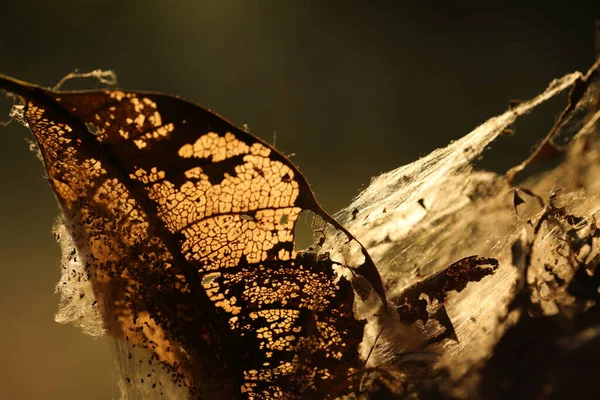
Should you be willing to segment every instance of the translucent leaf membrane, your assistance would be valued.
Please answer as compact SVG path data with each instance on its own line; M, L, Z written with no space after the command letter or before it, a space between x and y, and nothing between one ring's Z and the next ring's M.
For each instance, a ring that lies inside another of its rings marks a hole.
M578 301L566 290L581 264L595 258L598 250L598 236L595 232L600 205L600 144L597 137L599 102L596 65L585 76L577 72L553 81L543 93L486 122L461 139L414 162L379 176L338 215L351 233L368 249L382 276L389 300L396 305L402 304L407 288L418 283L423 277L443 270L454 261L474 254L499 261L499 268L491 275L448 297L445 308L454 330L455 340L430 341L445 329L431 321L409 322L396 315L374 316L369 308L361 308L368 321L362 349L365 357L375 346L368 365L396 376L388 378L384 372L379 379L400 394L406 394L407 389L401 385L410 379L410 368L397 367L405 355L424 350L441 355L437 359L446 377L435 384L444 388L440 397L491 398L500 393L482 395L484 379L477 368L494 354L493 350L505 331L515 324L521 314L530 312L528 307L516 307L517 298L524 289L531 309L536 304L540 315L549 316ZM486 147L521 116L573 86L569 103L552 136L570 138L570 144L564 148L557 167L526 179L517 189L506 176L491 172L474 170L473 161L482 154ZM328 251L339 249L339 235L330 234L323 248ZM412 388L423 383L420 376ZM584 243L574 247L572 241Z
M71 323L87 334L97 338L105 333L104 325L102 318L96 306L97 300L85 266L86 255L79 255L70 231L58 220L54 229L54 234L60 246L62 254L61 267L61 278L56 287L56 291L60 296L59 310L55 317L55 321L62 324Z

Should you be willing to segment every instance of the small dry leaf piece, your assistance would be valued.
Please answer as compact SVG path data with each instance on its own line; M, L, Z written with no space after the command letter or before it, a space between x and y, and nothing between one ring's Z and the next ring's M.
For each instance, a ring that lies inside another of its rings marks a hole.
M491 275L498 267L498 261L494 259L474 256L469 256L453 263L449 266L427 277L404 290L396 302L397 310L402 321L406 323L411 323L419 320L426 322L430 316L428 309L429 305L437 301L440 306L444 304L447 294L451 291L461 292L469 282L478 282L486 276Z
M110 90L87 92L54 92L0 76L0 86L25 98L24 116L37 141L52 186L56 194L67 225L83 257L106 327L113 335L127 343L125 361L135 367L126 381L158 391L167 384L160 377L168 376L172 384L186 389L190 398L308 398L334 396L331 387L349 391L346 380L359 366L357 347L362 339L364 323L355 319L352 310L354 293L345 278L336 282L331 260L305 256L293 250L294 227L301 210L311 210L350 235L319 207L305 179L288 159L259 139L195 104L172 96ZM358 270L384 299L380 278L365 250L365 261ZM134 373L138 364L149 364L143 375Z

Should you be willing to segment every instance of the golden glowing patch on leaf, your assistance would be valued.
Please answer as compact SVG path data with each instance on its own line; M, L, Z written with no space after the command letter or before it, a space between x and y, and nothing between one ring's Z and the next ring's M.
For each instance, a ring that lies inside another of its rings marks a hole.
M181 157L186 158L194 157L197 158L210 158L214 163L241 154L248 154L250 149L248 145L238 140L231 132L227 132L223 137L214 132L210 132L207 134L203 135L192 144L187 144L181 147L178 153Z
M153 139L158 139L167 137L169 133L173 132L174 129L173 124L169 124L160 126L155 129L148 132L144 134L137 139L134 140L134 142L139 149L146 147L148 142ZM140 121L142 122L136 121L138 128L142 128L144 124L143 125L144 120Z
M71 102L72 97L68 96L56 97L57 101L72 113L86 116L86 123L93 124L96 128L95 137L100 141L108 140L112 142L131 139L139 149L146 147L150 141L167 138L174 129L174 123L163 123L162 117L158 111L156 102L145 96L139 96L135 93L119 91L102 91L87 94L89 101L75 104Z
M158 172L156 168L152 168L149 172L142 169L137 169L134 174L130 174L129 177L132 179L138 180L145 184L155 182L161 180L165 178L165 171L159 171Z

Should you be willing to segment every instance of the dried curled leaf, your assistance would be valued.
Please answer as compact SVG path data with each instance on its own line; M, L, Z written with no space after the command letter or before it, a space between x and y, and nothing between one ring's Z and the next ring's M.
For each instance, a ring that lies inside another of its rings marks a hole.
M402 322L410 323L420 321L427 322L431 313L428 311L428 307L435 301L441 306L444 304L447 294L451 291L461 292L466 287L469 282L478 282L486 276L491 275L498 267L498 261L494 259L482 258L475 256L471 256L462 259L414 284L403 291L399 298L395 303Z
M211 112L182 99L166 95L112 90L77 92L53 91L0 76L0 86L24 98L22 116L34 135L50 181L61 208L63 221L74 242L72 253L84 263L80 278L90 280L96 300L88 299L101 313L105 328L120 341L126 392L128 385L144 398L159 395L175 396L181 388L185 398L296 398L336 396L349 390L348 378L360 365L357 347L362 340L364 323L353 316L354 295L348 280L335 276L333 260L294 250L294 227L302 210L311 210L355 242L354 238L319 207L304 177L287 158L251 134L236 127ZM363 256L356 269L385 303L385 296L379 274L365 249L356 242Z

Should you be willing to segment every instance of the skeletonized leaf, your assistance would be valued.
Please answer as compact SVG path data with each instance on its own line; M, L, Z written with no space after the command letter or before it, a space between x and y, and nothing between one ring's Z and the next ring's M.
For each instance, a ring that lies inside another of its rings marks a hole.
M360 366L357 347L362 339L364 323L355 319L352 309L354 296L350 283L333 272L334 260L294 251L294 227L302 210L311 210L355 242L351 235L320 208L304 177L287 158L256 137L236 127L211 112L182 99L167 95L111 90L80 92L53 91L0 76L0 86L24 99L23 117L34 135L66 225L75 243L74 251L84 263L84 278L90 281L105 328L120 341L127 385L132 385L144 397L181 389L189 398L296 398L333 396L349 390L348 377ZM357 243L364 261L355 267L385 303L385 295L377 270L364 248Z

